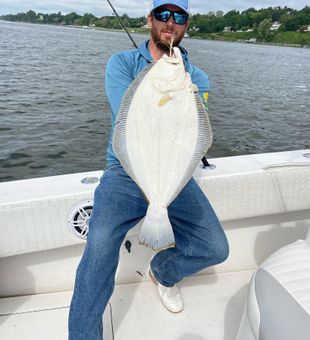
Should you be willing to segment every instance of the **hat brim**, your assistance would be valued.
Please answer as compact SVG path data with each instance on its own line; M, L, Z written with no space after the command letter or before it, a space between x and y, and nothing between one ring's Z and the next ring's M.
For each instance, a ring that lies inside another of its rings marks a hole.
M152 10L151 8L151 12L156 9L165 5L173 5L177 7L178 7L184 11L189 14L189 9L184 8L183 6L177 5L174 3L168 2L167 2L160 4L161 5L154 7Z

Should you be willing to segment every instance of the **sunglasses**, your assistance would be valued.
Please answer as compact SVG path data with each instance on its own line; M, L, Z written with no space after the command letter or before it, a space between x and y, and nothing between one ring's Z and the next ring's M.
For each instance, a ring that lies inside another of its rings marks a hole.
M172 15L175 23L175 24L182 25L186 24L188 20L189 16L189 14L183 11L173 11L165 9L163 10L155 10L152 12L155 19L162 22L167 22Z

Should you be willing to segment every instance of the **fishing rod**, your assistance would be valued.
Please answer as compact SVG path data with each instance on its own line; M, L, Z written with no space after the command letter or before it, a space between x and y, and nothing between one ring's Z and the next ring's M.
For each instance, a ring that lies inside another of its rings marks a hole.
M111 0L107 0L116 17L123 28L129 37L135 48L139 48L138 47L131 35L125 26L115 9L110 1ZM203 168L212 168L212 165L210 165L205 156L202 158Z
M110 1L111 0L107 0L114 13L120 24L126 32L130 39L133 44L134 47L137 48L138 48L138 47L131 35L123 23L121 19Z

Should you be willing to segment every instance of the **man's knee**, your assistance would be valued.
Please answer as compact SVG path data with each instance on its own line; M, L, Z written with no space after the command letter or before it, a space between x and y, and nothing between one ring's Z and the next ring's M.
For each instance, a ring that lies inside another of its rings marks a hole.
M211 250L212 256L215 262L215 264L218 264L223 262L228 258L229 254L229 246L227 238L225 233L223 227L218 219L216 217L217 221L217 222L214 227L212 235L212 241L209 242L209 246L211 244L212 249Z
M229 247L228 242L226 238L226 236L224 236L221 241L222 242L218 242L214 250L214 258L216 259L216 263L218 264L223 262L228 258L229 254Z
M119 242L114 242L111 238L109 239L104 236L97 237L89 233L88 236L86 246L81 260L77 269L77 277L80 277L80 281L87 282L92 282L99 274L102 280L106 274L104 273L115 272L118 262L118 256L120 247Z
M223 262L228 258L229 254L229 245L225 234L224 233L212 242L209 242L204 245L205 249L203 258L204 258L207 265L210 265L210 261L214 266Z

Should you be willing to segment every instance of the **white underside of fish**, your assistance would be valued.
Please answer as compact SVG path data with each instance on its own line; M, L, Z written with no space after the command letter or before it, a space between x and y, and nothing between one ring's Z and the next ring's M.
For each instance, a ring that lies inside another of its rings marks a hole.
M189 74L185 72L179 49L175 48L176 58L163 57L156 63L142 72L129 88L122 102L113 135L113 148L124 169L132 178L142 190L149 204L148 210L142 225L140 236L140 242L155 250L161 250L175 245L172 227L169 220L167 208L190 179L194 170L212 143L212 132L207 113L198 94L194 92L195 87L191 82Z

